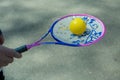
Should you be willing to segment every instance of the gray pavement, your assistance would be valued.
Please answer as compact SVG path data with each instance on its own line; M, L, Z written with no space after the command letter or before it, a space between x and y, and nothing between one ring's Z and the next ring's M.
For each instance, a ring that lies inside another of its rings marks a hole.
M3 69L6 76L6 80L120 80L120 41L119 43L120 38L119 33L120 35L120 15L120 8L119 3L120 5L120 0L66 0L0 0L0 27L3 31L6 40L4 45L13 49L24 44L33 42L34 41L44 34L49 28L53 21L60 17L64 15L75 13L85 13L90 14L99 18L103 21L106 27L107 31L105 37L99 42L98 43L88 47L82 47L76 48L72 47L60 46L50 45L46 45L34 48L29 51L24 53L22 58L20 59L15 59L13 63Z

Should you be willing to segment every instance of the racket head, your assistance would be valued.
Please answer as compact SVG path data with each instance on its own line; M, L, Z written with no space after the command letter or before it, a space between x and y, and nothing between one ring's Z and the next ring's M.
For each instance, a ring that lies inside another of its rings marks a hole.
M83 47L84 46L88 46L93 44L99 41L104 35L106 30L104 25L102 21L99 19L93 16L86 14L70 14L72 15L67 15L60 18L55 21L52 25L50 29L51 34L54 39L58 42L62 44L64 44L70 46L74 46L79 47L79 46ZM84 35L77 36L79 35L74 35L69 29L69 25L72 19L73 20L75 18L81 18L85 21L87 29L86 30L83 34Z

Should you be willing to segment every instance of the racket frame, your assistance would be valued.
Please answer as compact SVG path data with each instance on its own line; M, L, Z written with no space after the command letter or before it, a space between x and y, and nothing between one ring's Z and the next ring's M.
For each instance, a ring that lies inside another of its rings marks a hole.
M101 39L102 39L105 34L106 30L104 23L99 19L93 16L86 14L69 14L71 15L67 15L60 18L53 22L53 23L47 33L44 34L40 39L35 42L31 43L33 44L24 45L15 49L17 52L21 53L26 51L32 48L33 47L38 46L44 44L53 44L62 45L69 46L78 47L82 46L80 47L88 46L92 44L94 44L100 40ZM103 26L101 26L103 30L103 31L100 37L98 37L100 38L96 40L91 43L81 45L79 44L72 44L66 43L58 39L53 35L54 33L53 34L53 29L56 24L63 19L68 18L66 17L70 17L71 16L89 16L87 17L93 18L98 21L99 21L99 23ZM56 42L42 42L42 40L50 33L53 38Z

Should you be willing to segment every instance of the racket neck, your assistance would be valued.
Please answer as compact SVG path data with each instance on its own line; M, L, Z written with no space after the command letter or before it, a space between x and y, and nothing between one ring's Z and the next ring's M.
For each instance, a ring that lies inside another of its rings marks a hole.
M30 49L35 46L38 46L42 44L46 44L44 43L41 43L41 41L50 33L51 29L40 38L35 42L26 46L28 47L26 48ZM53 44L51 43L47 42L49 43L45 43L47 44Z

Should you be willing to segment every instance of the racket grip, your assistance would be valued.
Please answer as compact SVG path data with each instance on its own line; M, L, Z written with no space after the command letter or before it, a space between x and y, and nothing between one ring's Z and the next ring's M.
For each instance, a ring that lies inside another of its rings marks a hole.
M22 53L28 50L26 45L22 45L24 46L21 46L15 49L16 52L21 53Z

